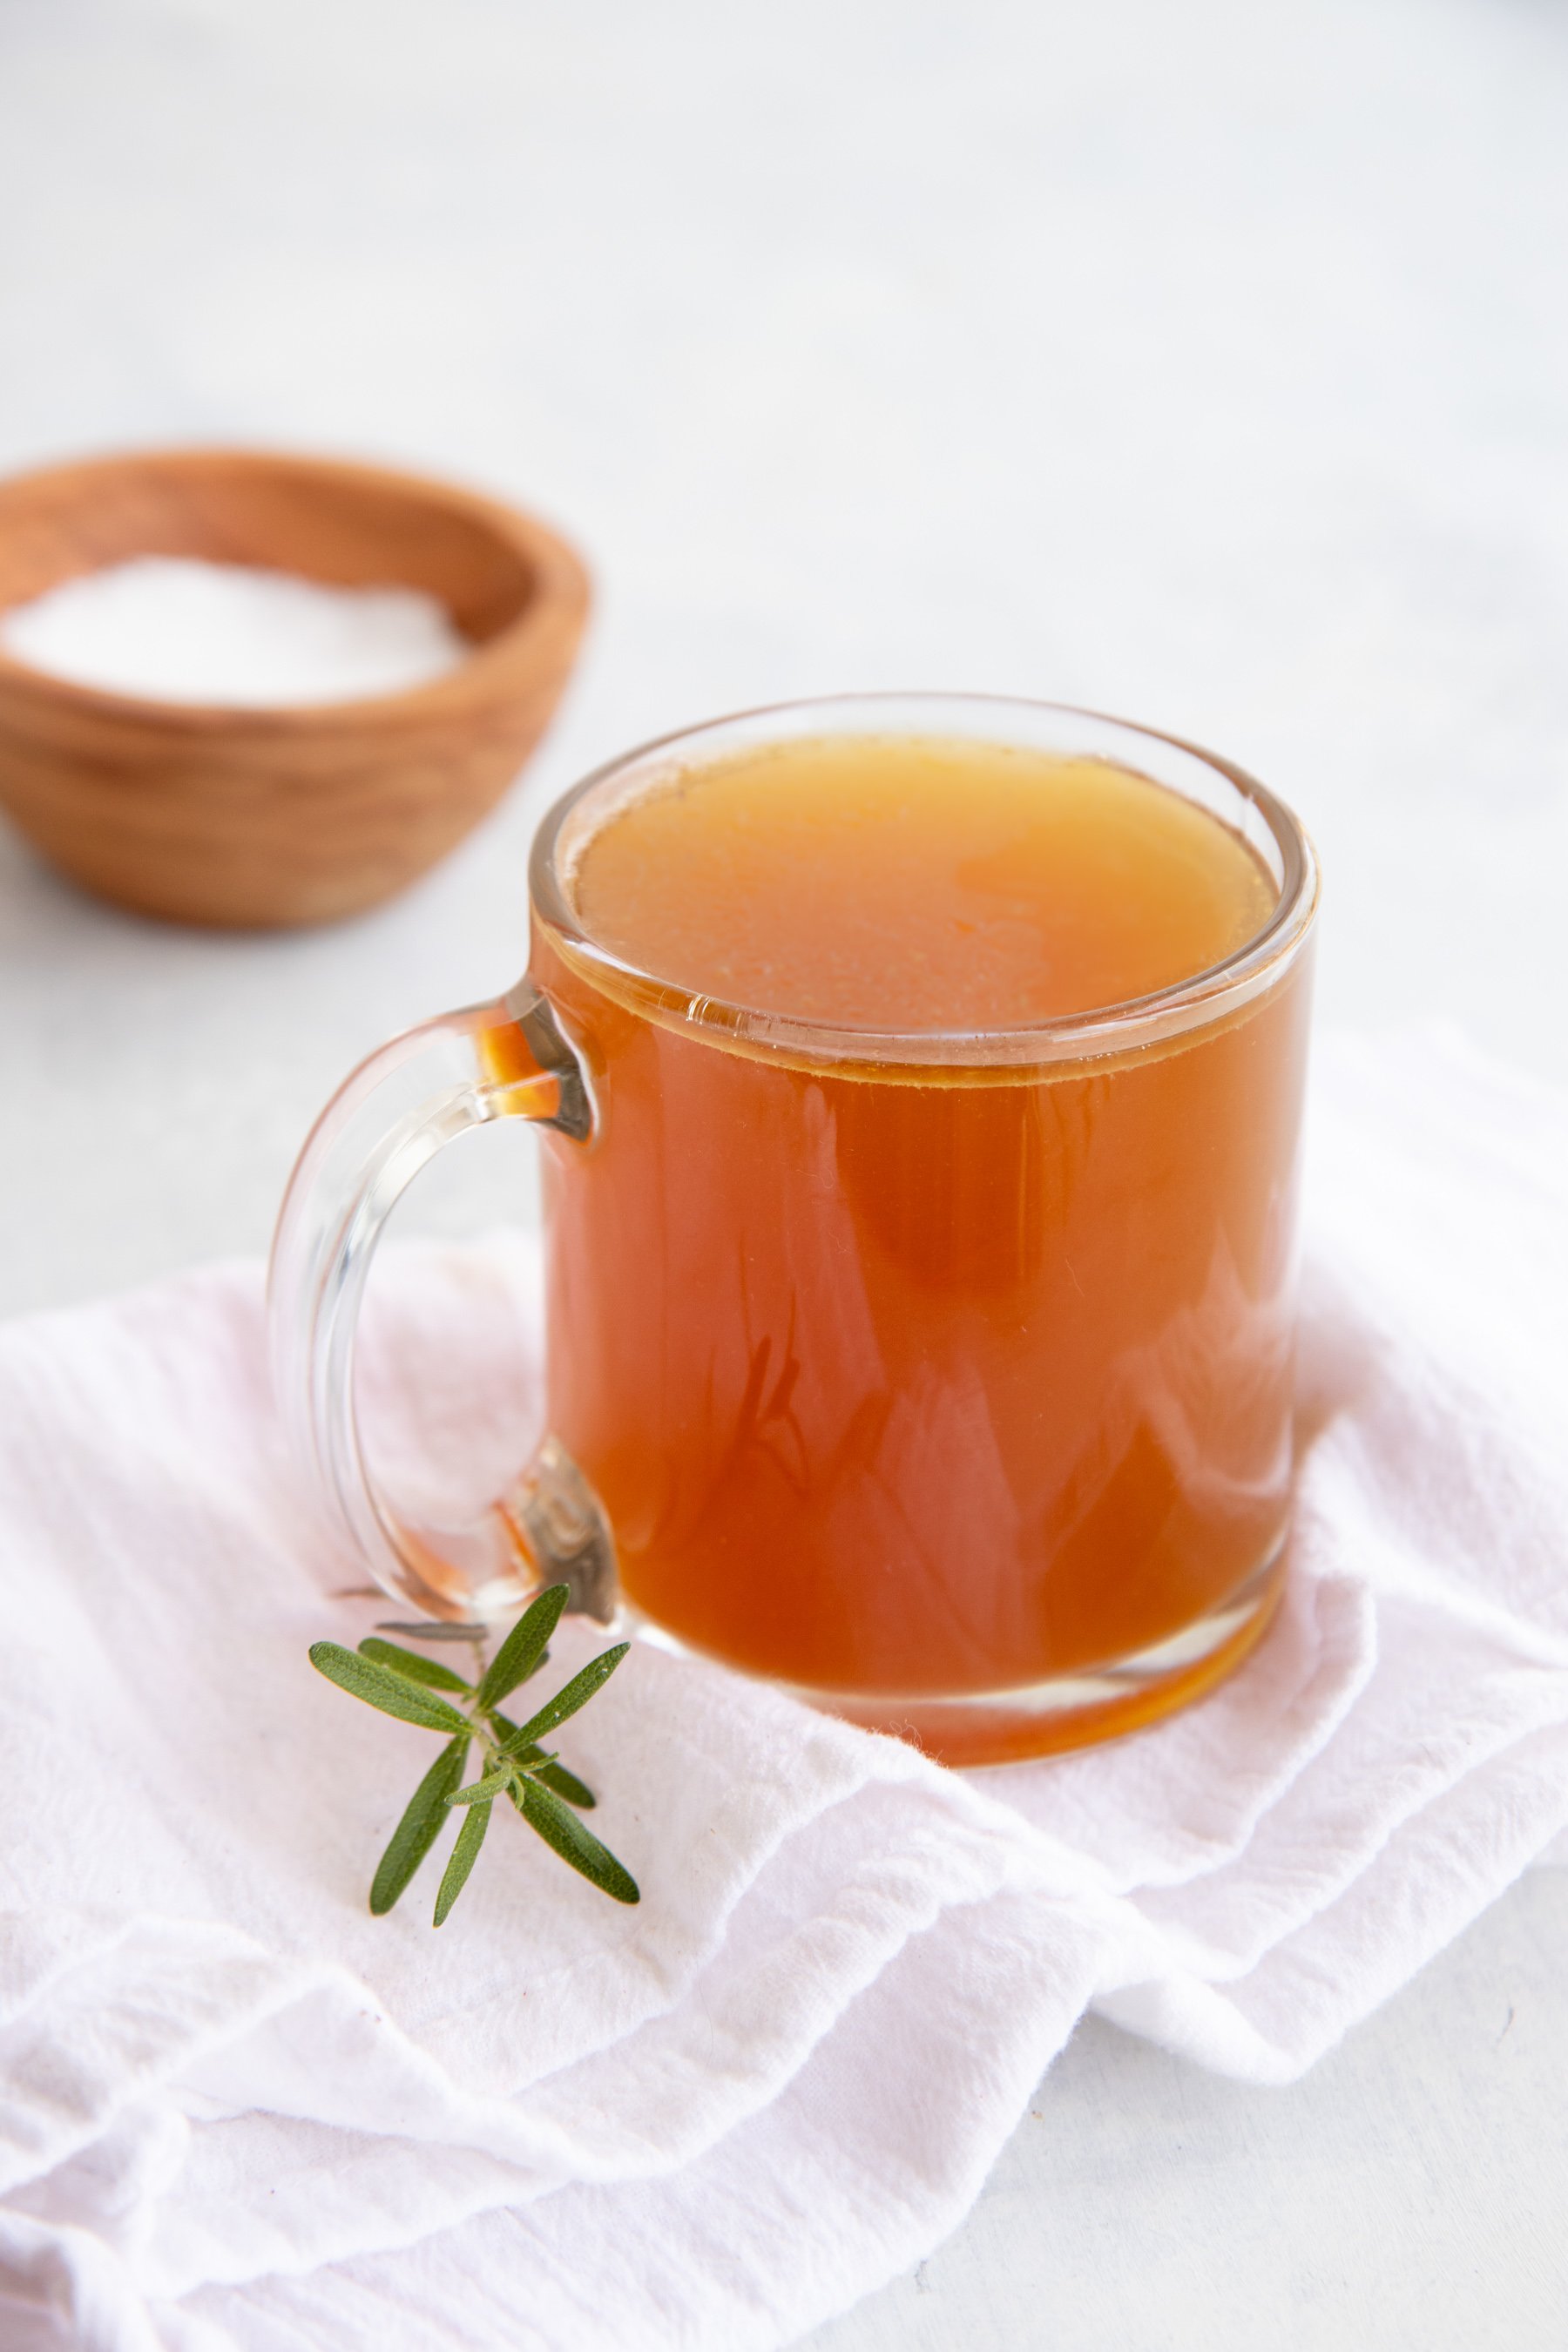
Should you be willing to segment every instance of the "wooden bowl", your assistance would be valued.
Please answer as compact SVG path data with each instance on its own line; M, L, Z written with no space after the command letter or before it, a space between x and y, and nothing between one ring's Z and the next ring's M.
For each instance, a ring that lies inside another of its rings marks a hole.
M589 606L588 577L570 546L526 514L456 488L388 470L284 455L205 450L111 457L0 482L0 608L28 601L69 577L136 556L161 554L268 567L329 583L413 586L438 596L472 647L471 656L435 681L391 695L334 704L255 709L152 700L57 679L0 652L0 803L42 854L89 890L142 913L209 927L296 926L351 915L398 891L453 847L505 792L546 726L569 673Z

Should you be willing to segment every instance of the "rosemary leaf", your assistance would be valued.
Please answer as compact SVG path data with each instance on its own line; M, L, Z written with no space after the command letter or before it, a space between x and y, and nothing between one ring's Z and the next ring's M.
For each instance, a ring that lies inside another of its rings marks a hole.
M504 1753L515 1754L520 1747L538 1740L589 1702L627 1653L629 1643L621 1643L601 1654L575 1675L551 1700L503 1743Z
M637 1904L640 1899L638 1885L611 1852L585 1827L569 1807L531 1776L523 1778L520 1793L514 1798L529 1824L561 1857L603 1892L624 1904Z
M484 1675L479 1689L479 1703L487 1707L499 1703L528 1678L540 1662L564 1608L570 1588L563 1582L548 1588L536 1598L507 1636Z
M494 1770L478 1781L459 1790L447 1801L449 1804L468 1806L482 1801L488 1801L510 1790L513 1775L511 1768L508 1766Z
M391 1909L404 1891L447 1820L450 1791L461 1781L469 1743L467 1733L450 1741L421 1781L397 1825L376 1870L370 1893L370 1910L379 1916Z
M471 1642L485 1639L488 1630L483 1624L438 1621L407 1622L382 1621L376 1631L429 1642Z
M427 1687L471 1696L472 1685L440 1663L396 1645L371 1635L358 1644L359 1654Z
M593 1810L596 1803L593 1791L575 1775L553 1759L533 1769L531 1777L553 1791L570 1804L581 1811Z
M441 1881L434 1913L434 1925L438 1928L447 1917L471 1871L484 1840L490 1815L490 1801L474 1804L467 1813Z
M414 1686L403 1676L332 1642L319 1642L310 1647L309 1656L318 1671L355 1697L395 1717L433 1729L467 1734L470 1730L467 1718L446 1702Z

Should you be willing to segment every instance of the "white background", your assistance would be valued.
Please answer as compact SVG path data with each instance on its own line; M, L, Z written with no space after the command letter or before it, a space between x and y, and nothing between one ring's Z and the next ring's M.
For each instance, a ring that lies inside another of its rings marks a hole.
M313 937L229 940L148 927L78 898L0 833L0 1309L48 1306L217 1253L261 1250L292 1153L318 1104L357 1055L403 1024L506 986L523 963L525 845L540 806L588 765L648 733L751 701L847 688L947 685L1082 700L1213 742L1284 792L1317 835L1328 877L1321 1003L1338 1023L1451 1017L1500 1054L1567 1077L1568 626L1568 8L1562 0L0 0L0 467L136 442L236 439L384 457L453 473L535 505L581 541L598 576L598 618L577 683L523 790L436 876L381 914ZM1359 2346L1557 2352L1568 2337L1568 2149L1559 2097L1568 2009L1555 1982L1568 1906L1558 1874L1532 1883L1295 2093L1240 2094L1089 2027L1046 2084L980 2209L953 2245L821 2339L836 2352L998 2343L1152 2352ZM458 1230L530 1200L529 1147L514 1133L426 1181L406 1218Z

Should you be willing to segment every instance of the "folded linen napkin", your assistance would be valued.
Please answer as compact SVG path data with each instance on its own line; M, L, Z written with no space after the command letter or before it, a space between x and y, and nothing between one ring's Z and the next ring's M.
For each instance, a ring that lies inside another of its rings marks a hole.
M432 1934L433 1862L387 1920L365 1913L367 1873L435 1743L332 1692L304 1661L312 1638L359 1639L387 1606L340 1596L356 1579L289 1497L265 1382L259 1271L223 1267L0 1333L0 2342L161 2352L777 2346L920 2257L960 2218L1046 2067L1087 2005L1208 2065L1264 2083L1298 2074L1549 1847L1568 1820L1568 1101L1435 1038L1326 1049L1315 1077L1301 1383L1304 1468L1289 1600L1258 1654L1205 1705L1105 1750L962 1777L723 1674L641 1645L561 1746L604 1795L597 1823L643 1883L640 1909L609 1905L504 1819L449 1925ZM536 1392L531 1260L519 1244L390 1255L366 1345L367 1417L424 1477L489 1493L513 1466ZM598 1644L591 1629L563 1627L555 1661L567 1670Z

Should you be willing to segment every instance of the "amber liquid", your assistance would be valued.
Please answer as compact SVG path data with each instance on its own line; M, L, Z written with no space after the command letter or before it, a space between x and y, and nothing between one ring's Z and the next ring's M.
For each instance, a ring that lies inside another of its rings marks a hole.
M1017 1071L955 1047L942 1066L819 1061L734 1045L607 981L541 927L533 963L600 1070L602 1133L589 1150L557 1143L550 1171L550 1423L606 1505L628 1599L667 1631L722 1659L821 1693L895 1697L1014 1691L1102 1668L1180 1633L1247 1583L1279 1549L1289 1505L1291 1240L1306 990L1302 967L1226 1023L1114 1061ZM1125 1003L1204 971L1254 938L1274 908L1274 884L1237 835L1165 788L1106 764L970 744L842 739L792 744L687 772L610 814L579 856L568 886L585 933L640 971L741 1006L843 1029L983 1032Z

